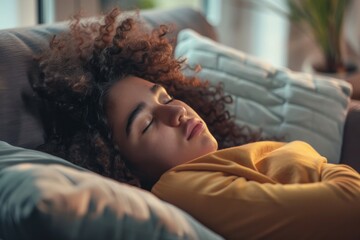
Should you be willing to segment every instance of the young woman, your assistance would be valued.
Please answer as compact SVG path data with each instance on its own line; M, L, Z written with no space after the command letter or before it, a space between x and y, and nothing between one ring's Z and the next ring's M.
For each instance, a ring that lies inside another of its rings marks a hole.
M204 224L228 239L255 238L287 239L292 238L333 239L360 238L360 231L357 225L360 217L360 175L348 166L329 164L307 144L302 142L284 143L265 141L242 145L260 139L259 135L251 133L247 128L240 128L233 123L225 109L225 104L231 102L231 98L222 94L221 87L211 87L195 78L185 78L181 71L183 60L173 58L171 45L164 37L167 31L165 25L149 33L135 17L127 17L117 24L119 10L115 9L104 18L104 23L82 23L78 18L72 23L70 34L55 38L51 41L50 50L38 58L40 77L30 80L35 92L43 99L48 111L45 128L47 135L46 143L40 148L106 176L140 186L153 192L157 196L184 209Z
M231 97L223 94L221 86L211 87L195 78L185 78L181 71L184 60L173 58L173 48L165 36L169 29L164 25L152 31L147 30L137 16L123 17L118 9L114 9L101 20L94 22L81 22L80 18L76 18L71 22L69 34L54 37L51 41L49 50L37 57L38 68L36 72L32 74L31 84L34 90L44 103L44 126L46 134L46 143L40 149L60 156L82 166L106 176L150 189L153 183L134 175L133 163L120 152L124 149L116 140L117 136L118 123L113 120L115 113L116 102L127 102L129 97L141 96L137 91L131 92L130 96L124 96L129 91L117 92L112 89L122 90L118 85L124 80L141 78L158 85L157 90L167 91L168 103L182 101L190 105L202 117L217 140L220 148L235 146L261 139L260 135L252 132L246 127L240 127L234 124L225 108L226 104L231 103ZM169 151L164 145L161 152ZM122 22L117 21L122 17Z

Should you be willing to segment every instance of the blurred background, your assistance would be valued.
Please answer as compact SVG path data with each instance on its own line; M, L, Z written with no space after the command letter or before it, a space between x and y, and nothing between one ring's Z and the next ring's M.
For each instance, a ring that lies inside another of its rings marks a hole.
M67 20L73 15L81 10L90 16L109 11L112 7L117 6L125 10L160 8L190 7L200 11L217 30L219 42L261 58L273 65L287 67L293 70L303 70L304 64L309 55L320 54L320 49L311 35L306 33L307 29L301 27L285 14L288 0L0 0L0 29L32 26L38 24L49 24L54 22ZM360 1L356 0L350 1L344 14L344 27L341 34L345 36L341 47L347 49L346 54L355 58L359 55L360 47L358 24L360 22L357 9L360 9Z

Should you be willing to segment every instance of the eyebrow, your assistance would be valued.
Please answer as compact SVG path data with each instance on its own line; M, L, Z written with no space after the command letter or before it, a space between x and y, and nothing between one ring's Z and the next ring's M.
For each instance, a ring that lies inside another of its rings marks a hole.
M133 123L135 120L143 110L144 109L146 105L145 102L141 102L132 110L127 119L126 129L126 133L127 137L130 135ZM155 84L148 90L155 95L162 87L161 85Z

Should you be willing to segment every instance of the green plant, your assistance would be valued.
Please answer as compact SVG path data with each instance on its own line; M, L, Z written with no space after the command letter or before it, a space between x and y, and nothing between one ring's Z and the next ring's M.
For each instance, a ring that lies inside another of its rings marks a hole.
M263 4L281 14L285 14L290 19L294 22L297 22L309 30L315 41L323 54L324 60L323 65L314 66L318 71L327 72L345 72L347 66L344 61L343 57L343 53L341 49L342 33L342 29L345 12L351 0L284 0L287 7L287 11L279 8L277 5L273 4L269 1L261 1Z
M323 54L325 62L323 66L318 66L318 70L326 72L342 72L346 71L343 56L341 49L342 29L345 11L350 0L286 0L287 6L288 6L290 19L303 23L308 27Z
M156 2L155 4L154 0L139 0L137 5L139 5L137 6L141 9L150 9L155 7L156 6Z

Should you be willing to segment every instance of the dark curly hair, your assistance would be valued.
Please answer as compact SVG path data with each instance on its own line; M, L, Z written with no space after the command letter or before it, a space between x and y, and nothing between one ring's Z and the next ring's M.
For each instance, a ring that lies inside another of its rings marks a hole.
M139 77L164 86L170 95L187 103L204 119L219 144L219 148L223 148L255 141L260 139L260 134L255 133L245 126L241 127L235 124L226 109L226 104L232 103L232 97L223 94L222 85L212 86L194 77L190 78L183 75L182 70L186 66L183 59L177 59L173 57L173 49L169 40L165 37L169 30L167 26L162 25L153 30L146 29L138 14L123 13L118 9L114 9L100 19L84 21L81 17L74 17L70 24L70 30L66 33L52 38L49 49L36 58L39 75L30 79L31 86L41 100L45 107L45 144L39 147L40 150L62 157L76 164L113 179L139 186L140 182L136 177L132 175L112 138L111 126L108 125L106 112L108 92L114 83L129 75Z

